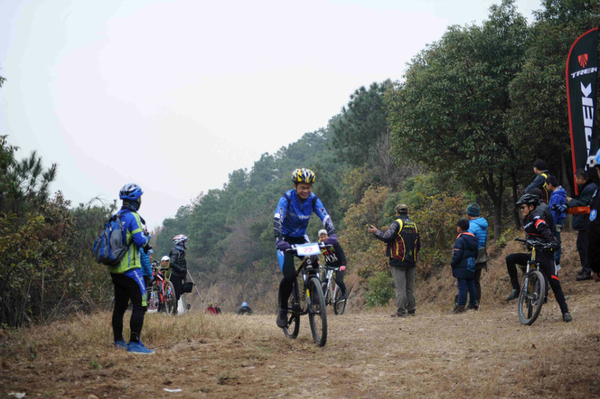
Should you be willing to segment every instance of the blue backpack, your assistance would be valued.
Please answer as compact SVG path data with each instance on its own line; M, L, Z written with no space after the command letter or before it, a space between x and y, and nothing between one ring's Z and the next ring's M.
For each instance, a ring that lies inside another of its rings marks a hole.
M123 225L118 214L114 214L105 225L103 230L99 237L95 240L93 248L94 255L97 262L108 266L117 266L128 252L129 246L123 243L122 232L123 234Z

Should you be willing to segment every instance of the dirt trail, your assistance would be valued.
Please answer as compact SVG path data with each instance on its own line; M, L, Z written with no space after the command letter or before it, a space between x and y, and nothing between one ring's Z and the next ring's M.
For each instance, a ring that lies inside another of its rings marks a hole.
M389 397L403 395L411 397L600 397L599 360L600 323L596 309L600 298L591 282L584 282L590 289L589 295L568 298L574 321L568 324L561 321L558 307L552 297L533 327L520 326L515 304L458 315L442 314L438 311L418 311L417 317L404 319L390 318L389 312L351 314L329 317L329 337L326 347L320 349L312 341L307 318L303 318L298 340L288 340L275 325L275 315L244 317L229 315L213 317L191 313L174 319L162 315L148 315L145 330L146 343L157 351L154 356L136 356L111 348L109 313L81 317L75 321L48 328L46 334L41 330L21 339L5 340L2 352L0 391L4 398L10 392L26 392L28 397L82 397L137 398L148 397L181 398L204 397L226 398L253 397ZM178 393L167 392L163 388L184 390ZM70 343L71 336L83 334Z

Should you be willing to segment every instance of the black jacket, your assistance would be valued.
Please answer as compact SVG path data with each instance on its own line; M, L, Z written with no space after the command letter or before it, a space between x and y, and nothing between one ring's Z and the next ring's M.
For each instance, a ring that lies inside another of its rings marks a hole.
M538 207L537 207L527 215L523 220L523 227L529 239L540 241L544 243L549 243L553 242L557 240L550 228L545 218L543 211Z
M185 256L185 251L180 250L174 247L170 252L169 256L170 260L171 274L177 277L185 278L187 274L187 264Z
M588 246L588 259L589 265L593 272L598 273L600 272L600 195L598 189L594 194L590 209L588 232L589 245Z
M587 206L591 204L593 195L598 188L596 184L591 181L593 180L588 180L581 188L579 195L568 203L568 208L579 207L583 207ZM577 231L582 230L587 230L589 221L589 214L574 214L572 222L572 228Z
M346 265L346 257L344 251L338 241L330 248L322 248L321 252L325 259L326 265L334 267L340 267Z
M538 209L542 212L544 220L548 225L553 234L555 230L554 219L551 211L547 204L542 202L538 205L536 209Z
M453 249L453 254L451 262L452 272L453 277L460 279L474 278L475 274L475 261L477 257L479 240L472 233L464 232L458 236ZM468 270L468 259L472 257L472 270Z

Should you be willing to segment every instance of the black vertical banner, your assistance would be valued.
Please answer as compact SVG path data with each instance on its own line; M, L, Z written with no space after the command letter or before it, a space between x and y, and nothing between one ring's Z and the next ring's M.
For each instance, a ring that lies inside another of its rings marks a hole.
M598 61L598 28L594 28L580 36L571 47L567 61L566 74L566 81L568 101L573 169L574 174L576 170L584 168L588 169L598 150L598 141L597 134L594 130L594 114L597 91ZM575 183L575 192L578 193L578 188Z

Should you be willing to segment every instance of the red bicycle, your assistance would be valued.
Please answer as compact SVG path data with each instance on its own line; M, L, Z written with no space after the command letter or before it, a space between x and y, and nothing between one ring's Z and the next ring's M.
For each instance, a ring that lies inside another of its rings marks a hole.
M149 293L148 308L148 313L164 312L170 315L174 314L176 311L177 301L174 287L172 283L164 276L164 272L168 270L168 268L159 268L153 267L153 281L152 281Z

